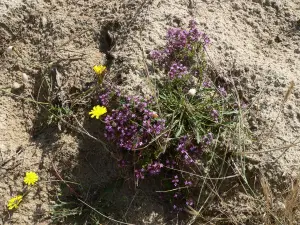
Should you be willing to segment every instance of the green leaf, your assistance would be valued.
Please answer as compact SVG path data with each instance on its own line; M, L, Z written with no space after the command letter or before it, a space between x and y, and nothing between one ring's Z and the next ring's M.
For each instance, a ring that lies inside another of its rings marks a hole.
M175 136L177 139L180 135L182 131L183 127L183 125L181 124L179 129L175 135Z
M196 137L197 143L198 145L201 141L200 135L198 131L196 131Z
M232 115L240 113L237 111L228 111L226 112L222 112L223 115Z

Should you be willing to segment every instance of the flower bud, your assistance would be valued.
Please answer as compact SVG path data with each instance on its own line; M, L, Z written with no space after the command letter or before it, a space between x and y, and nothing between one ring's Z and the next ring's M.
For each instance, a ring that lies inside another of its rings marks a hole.
M193 88L189 90L188 93L189 95L194 96L195 96L196 92L196 90L197 89Z
M158 115L154 110L151 114L152 118L158 118Z

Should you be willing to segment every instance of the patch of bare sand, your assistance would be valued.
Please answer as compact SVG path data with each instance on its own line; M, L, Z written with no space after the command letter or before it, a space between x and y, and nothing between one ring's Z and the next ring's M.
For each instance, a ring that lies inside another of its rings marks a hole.
M80 88L93 79L92 66L105 60L98 48L97 28L100 26L96 20L89 17L90 12L88 3L82 2L81 9L73 4L67 4L63 1L1 1L0 6L1 10L0 23L0 51L1 57L0 86L1 90L0 105L1 109L0 124L1 133L0 146L1 177L0 192L0 206L2 223L21 224L48 223L51 200L55 200L56 190L60 183L54 168L60 172L67 168L71 170L76 167L83 169L78 165L83 160L79 153L80 145L76 135L59 133L55 127L47 127L47 119L43 114L42 108L27 100L38 99L43 102L47 97L47 91L43 90L44 76L48 76L49 69L57 68L63 76L63 83L67 90L71 87ZM21 204L18 210L12 213L8 213L6 207L7 200L21 192L24 187L23 178L26 171L36 171L41 179L37 186L32 189ZM22 73L26 73L30 77L23 90L10 93L13 82L22 83ZM5 50L11 44L17 51L10 54ZM105 174L103 180L110 177Z

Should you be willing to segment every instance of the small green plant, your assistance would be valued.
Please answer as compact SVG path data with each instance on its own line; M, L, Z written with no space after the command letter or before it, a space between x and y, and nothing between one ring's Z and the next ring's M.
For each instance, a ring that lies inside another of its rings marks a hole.
M60 121L60 119L62 119L70 117L72 115L72 111L69 108L65 107L60 107L52 105L50 105L48 121L48 124L59 123Z
M61 192L57 193L57 198L56 203L52 206L51 215L52 220L54 223L65 224L100 224L109 220L123 224L123 222L115 220L110 216L119 217L125 214L126 207L129 203L129 199L120 192L121 187L125 181L121 179L118 179L104 185L103 188L87 186L86 184L78 185L75 193L74 189L71 190L69 185L66 185L65 180L61 185ZM70 183L74 184L76 183L72 182Z

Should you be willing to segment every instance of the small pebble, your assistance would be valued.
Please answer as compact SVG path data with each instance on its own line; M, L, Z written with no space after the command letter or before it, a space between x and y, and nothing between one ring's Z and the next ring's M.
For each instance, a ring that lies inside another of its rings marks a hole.
M46 17L42 17L42 26L45 27L46 27L46 26L48 22Z
M14 82L12 86L12 89L16 90L21 88L22 86L23 85L16 82Z
M13 46L9 46L7 49L8 54L9 53L12 53L14 49L14 47Z
M26 73L22 73L23 84L24 83L28 83L29 79L29 77Z
M296 50L295 48L294 53L299 54L300 54L300 48L297 49Z

